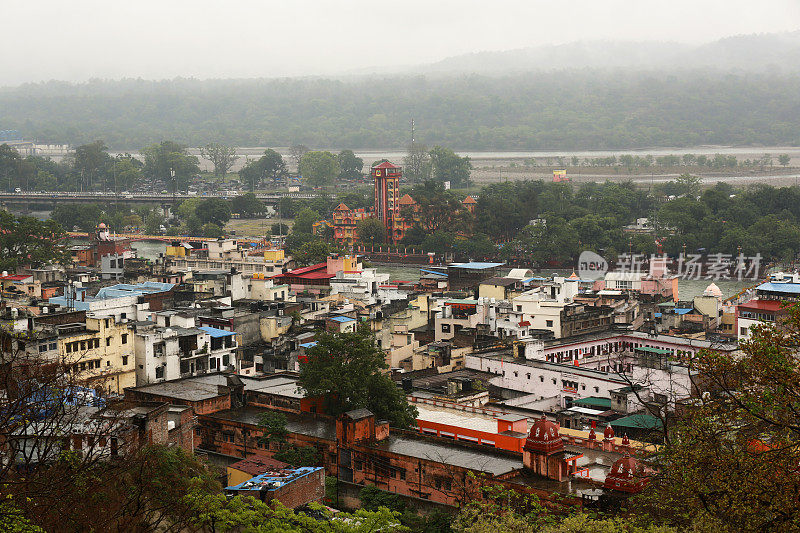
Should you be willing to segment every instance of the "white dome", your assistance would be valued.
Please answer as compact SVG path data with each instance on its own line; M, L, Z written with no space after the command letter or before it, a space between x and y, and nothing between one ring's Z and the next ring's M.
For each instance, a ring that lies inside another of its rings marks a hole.
M704 296L712 296L718 298L722 298L723 295L722 292L716 284L712 282L705 290L703 293Z

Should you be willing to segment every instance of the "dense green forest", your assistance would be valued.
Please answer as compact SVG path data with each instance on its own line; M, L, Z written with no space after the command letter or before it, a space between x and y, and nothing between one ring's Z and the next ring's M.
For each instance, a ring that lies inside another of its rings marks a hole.
M417 122L416 138L430 146L440 144L462 150L610 149L711 144L739 145L744 144L769 145L800 144L800 74L737 74L703 70L658 72L586 71L517 74L499 77L477 76L379 76L347 80L320 79L192 80L146 81L142 80L94 81L77 85L53 82L0 89L0 129L18 129L24 136L43 142L81 144L103 139L113 149L132 150L168 139L195 147L214 141L244 146L288 146L299 142L312 147L402 148L408 144L411 117Z

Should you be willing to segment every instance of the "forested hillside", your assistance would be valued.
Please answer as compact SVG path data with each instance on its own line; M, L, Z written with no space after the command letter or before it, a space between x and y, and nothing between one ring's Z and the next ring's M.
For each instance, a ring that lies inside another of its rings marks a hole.
M576 71L519 74L497 77L378 76L346 80L311 79L247 80L96 81L77 85L53 82L0 90L0 129L18 129L25 137L44 142L80 144L102 138L112 149L134 149L167 139L195 146L214 141L243 146L286 146L299 142L311 147L398 148L407 146L411 117L417 121L417 139L430 145L439 144L462 150L503 150L635 148L711 144L750 144L775 145L800 144L800 74L759 75L722 73L702 70L665 73Z

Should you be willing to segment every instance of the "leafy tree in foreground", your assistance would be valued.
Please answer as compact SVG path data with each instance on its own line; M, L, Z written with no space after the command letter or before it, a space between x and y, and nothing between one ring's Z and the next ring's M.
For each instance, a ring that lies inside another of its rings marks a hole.
M354 333L321 333L315 346L308 351L308 362L302 364L298 384L306 390L309 396L325 396L327 414L334 416L353 409L366 408L373 412L377 419L389 420L393 427L409 427L417 417L416 408L408 404L403 393L388 376L382 373L387 367L383 352L376 347L374 338L365 327Z
M797 466L800 462L800 370L797 360L797 351L800 344L800 310L795 303L783 322L753 326L749 341L740 343L741 353L719 353L712 350L701 352L691 365L710 392L688 407L685 414L675 427L667 432L666 444L652 460L660 472L642 495L639 508L660 520L686 528L699 521L711 524L716 531L796 531L800 529L800 507L797 500L800 488Z

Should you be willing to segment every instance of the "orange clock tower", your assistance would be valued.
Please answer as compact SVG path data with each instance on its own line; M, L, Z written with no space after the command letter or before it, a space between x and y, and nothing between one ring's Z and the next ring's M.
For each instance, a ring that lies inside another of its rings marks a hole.
M384 224L387 230L387 241L392 242L396 239L395 230L395 226L400 220L399 189L399 181L402 174L402 168L388 162L384 162L371 168L371 172L375 186L374 209L375 216Z

